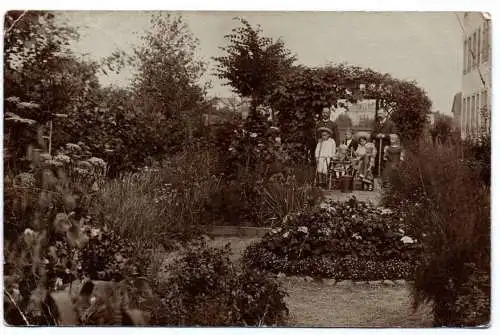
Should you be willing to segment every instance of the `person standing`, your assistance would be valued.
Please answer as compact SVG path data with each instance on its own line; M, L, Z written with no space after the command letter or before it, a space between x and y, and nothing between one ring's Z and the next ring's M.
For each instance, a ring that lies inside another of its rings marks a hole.
M393 133L389 135L390 141L390 145L385 147L384 148L383 160L386 162L383 174L383 183L384 187L390 186L390 180L391 176L394 172L398 170L400 162L404 160L405 153L400 143L399 135Z
M365 144L365 148L367 157L368 164L364 181L363 181L365 186L366 186L369 191L373 191L374 187L374 179L373 170L375 166L375 161L377 153L377 151L374 143L370 141L369 141Z
M321 137L317 144L315 152L315 156L317 164L317 173L319 180L318 180L320 185L325 185L327 181L327 177L329 166L331 162L335 157L336 153L336 144L335 139L331 138L332 132L330 128L326 127L322 127L317 130L321 133Z
M338 129L337 124L333 121L331 119L331 111L330 107L325 106L322 110L321 115L316 127L319 136L320 134L319 129L322 128L329 128L332 132L331 137L335 142L336 143L340 143L340 141Z
M348 156L349 155L351 156L349 157L353 157L355 155L354 154L358 148L358 143L352 136L352 131L349 129L348 128L345 132L345 137L342 143L343 144L347 147Z

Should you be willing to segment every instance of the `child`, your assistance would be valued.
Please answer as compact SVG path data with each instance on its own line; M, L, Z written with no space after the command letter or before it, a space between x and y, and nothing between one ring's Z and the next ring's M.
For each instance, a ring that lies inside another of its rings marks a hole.
M368 156L368 166L366 171L366 175L365 182L367 184L368 190L372 191L373 189L373 179L374 181L373 173L373 169L375 165L375 161L377 152L376 148L373 142L369 142L365 144L366 155Z
M326 127L320 127L318 130L322 136L318 142L315 152L315 156L317 163L317 171L320 185L325 185L328 171L329 164L335 156L336 152L336 145L335 141L332 137L333 132L330 128Z
M389 135L390 141L390 145L385 147L384 152L383 158L386 163L385 166L383 176L384 183L384 187L389 187L391 175L397 171L399 167L400 162L404 160L405 153L400 143L399 135L393 133Z
M347 147L345 144L341 144L338 148L336 155L336 158L339 163L335 168L336 179L337 178L341 176L345 175L346 171L348 167L344 166L347 164L345 163L347 156Z

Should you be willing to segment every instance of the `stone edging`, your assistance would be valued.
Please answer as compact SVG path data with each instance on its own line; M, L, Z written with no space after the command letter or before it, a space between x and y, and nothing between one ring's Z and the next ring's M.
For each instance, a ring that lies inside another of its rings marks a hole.
M309 283L314 282L324 284L328 286L350 287L353 286L384 286L388 287L397 286L409 286L414 282L400 279L394 280L382 280L364 281L342 280L339 281L334 279L324 278L315 278L308 276L287 276L281 273L275 276L280 282L285 280L295 282L305 282Z

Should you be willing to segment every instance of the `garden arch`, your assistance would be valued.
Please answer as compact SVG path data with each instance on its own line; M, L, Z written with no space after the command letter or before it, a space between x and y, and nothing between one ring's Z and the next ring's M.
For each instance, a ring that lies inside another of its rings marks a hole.
M423 132L432 103L424 90L417 86L416 82L399 80L392 77L388 74L379 73L371 69L341 64L341 65L318 67L313 68L301 66L292 68L284 80L267 98L268 103L274 110L278 110L277 122L282 131L282 140L290 147L303 152L313 152L315 144L315 116L325 106L336 105L338 100L344 99L353 103L364 99L376 99L376 110L386 110L388 118L393 124L404 142L416 141ZM384 126L380 117L375 115L374 132L384 132Z

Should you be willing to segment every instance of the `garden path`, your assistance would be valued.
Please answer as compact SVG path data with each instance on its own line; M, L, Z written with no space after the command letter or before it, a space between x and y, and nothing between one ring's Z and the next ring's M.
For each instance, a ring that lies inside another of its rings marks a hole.
M307 282L299 278L288 277L279 279L289 294L287 301L291 316L291 326L306 327L397 327L416 328L432 326L432 318L428 307L413 313L411 307L410 291L408 285L396 285L392 286L360 284L342 285L331 285L320 282ZM239 237L225 237L212 238L208 243L212 247L221 247L230 242L233 254L230 260L238 262L244 251L249 245L259 240L259 238Z
M354 196L361 201L370 202L377 206L380 202L381 194L381 189L380 180L376 179L375 182L375 187L374 191L354 191L347 193L343 193L339 190L325 190L324 192L325 200L345 201Z

